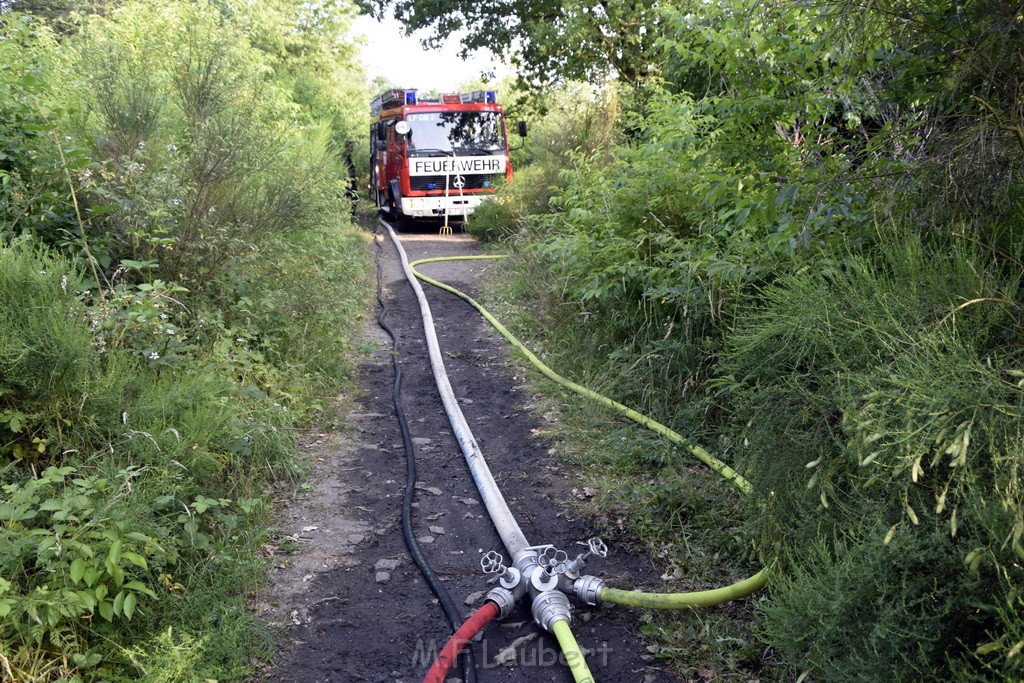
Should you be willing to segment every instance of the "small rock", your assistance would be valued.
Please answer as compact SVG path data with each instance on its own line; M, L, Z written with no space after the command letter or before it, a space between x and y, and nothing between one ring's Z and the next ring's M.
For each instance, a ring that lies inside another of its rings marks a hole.
M462 498L458 498L458 501L466 505L472 506L479 505L480 501L473 498L466 497Z
M497 664L502 664L510 666L516 662L517 658L517 649L529 643L538 637L538 633L534 632L516 639L507 647L499 652L495 657L494 662Z
M417 483L416 485L416 489L439 497L442 493L441 489L436 487L431 487Z
M304 532L309 532L314 531L319 529L320 528L316 525L309 525L311 526L306 526L302 528L303 533Z
M377 571L375 577L375 581L378 583L387 583L391 577L391 573L387 571Z
M349 542L354 545L358 544L364 540L365 536L362 534L349 534L347 538Z
M467 512L463 515L463 519L475 519L475 516L471 513Z
M374 566L375 570L382 571L393 571L400 565L401 561L396 559L379 559Z
M434 542L434 537L429 535L425 535L415 538L420 543L425 544L429 544Z
M424 437L414 437L411 439L413 444L421 446L426 445L432 443L432 439Z
M477 591L468 595L463 604L472 605L478 602L486 595L486 591Z
M445 535L445 528L442 526L432 526L434 525L428 527L431 533L438 535Z

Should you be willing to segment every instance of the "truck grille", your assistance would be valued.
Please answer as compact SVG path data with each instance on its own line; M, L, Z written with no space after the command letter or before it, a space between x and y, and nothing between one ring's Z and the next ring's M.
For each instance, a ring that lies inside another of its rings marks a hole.
M431 190L444 191L446 182L444 174L434 176L410 176L410 188L414 191L427 191ZM489 182L492 188L502 175L498 174L467 174L462 176L466 183L462 190L474 190L484 188L484 183ZM453 186L449 186L449 194L458 194L459 189ZM456 176L452 175L449 179L449 184L454 182ZM433 188L428 187L433 184Z

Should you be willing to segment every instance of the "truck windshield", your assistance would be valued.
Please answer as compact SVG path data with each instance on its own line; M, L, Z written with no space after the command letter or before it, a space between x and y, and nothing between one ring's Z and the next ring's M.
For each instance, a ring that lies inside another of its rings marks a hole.
M406 114L406 121L411 125L411 131L408 137L408 149L410 154L423 156L438 155L484 155L505 150L501 113L493 112L431 112Z

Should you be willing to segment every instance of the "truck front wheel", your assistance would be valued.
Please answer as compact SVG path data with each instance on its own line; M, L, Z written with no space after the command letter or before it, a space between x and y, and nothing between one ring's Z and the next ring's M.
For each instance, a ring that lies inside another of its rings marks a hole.
M388 200L388 221L394 228L398 232L404 232L412 227L414 219L407 216L401 212L400 207L393 194L389 191L387 196Z

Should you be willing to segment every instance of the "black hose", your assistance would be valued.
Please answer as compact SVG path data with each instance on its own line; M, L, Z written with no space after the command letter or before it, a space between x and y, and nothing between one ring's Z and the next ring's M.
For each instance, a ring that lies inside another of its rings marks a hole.
M442 607L454 631L463 623L463 616L422 552L414 536L412 526L412 505L416 480L416 470L415 453L407 422L400 398L401 382L402 375L398 360L399 356L397 335L385 321L388 309L382 294L382 274L381 259L383 251L380 241L375 239L376 248L377 294L380 310L377 321L379 326L386 331L392 341L392 362L395 378L393 386L393 399L394 411L400 425L407 464L407 478L404 494L402 513L403 536L411 556ZM460 658L464 683L476 683L476 671L472 649L467 647Z

